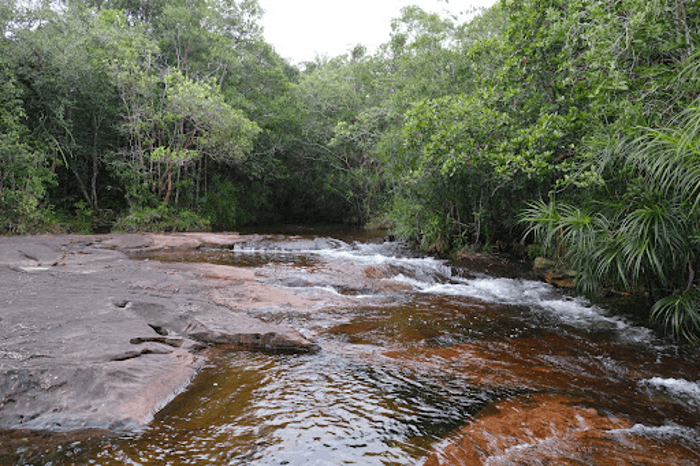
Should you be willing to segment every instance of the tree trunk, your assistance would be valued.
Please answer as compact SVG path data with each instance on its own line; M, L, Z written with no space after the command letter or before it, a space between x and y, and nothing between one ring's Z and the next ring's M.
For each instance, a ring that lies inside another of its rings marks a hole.
M166 205L168 204L172 194L172 166L168 165L166 173L167 183L167 189L166 194L164 200L164 204Z

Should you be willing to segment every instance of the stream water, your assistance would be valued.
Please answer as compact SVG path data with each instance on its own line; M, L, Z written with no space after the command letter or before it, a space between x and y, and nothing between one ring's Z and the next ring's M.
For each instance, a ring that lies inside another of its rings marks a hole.
M195 379L189 389L165 408L145 431L127 437L64 446L60 462L108 465L291 465L606 464L700 464L700 359L697 348L678 346L595 305L538 281L490 276L449 266L445 261L413 255L398 243L281 235L247 243L234 250L200 250L173 258L163 254L151 259L207 262L254 268L259 281L296 291L314 304L302 310L283 307L250 309L251 316L296 328L321 345L318 354L298 355L219 351Z

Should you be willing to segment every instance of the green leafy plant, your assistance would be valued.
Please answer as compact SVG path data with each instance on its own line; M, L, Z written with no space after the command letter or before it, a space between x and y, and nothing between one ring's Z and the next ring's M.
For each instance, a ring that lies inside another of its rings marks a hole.
M72 223L76 230L80 233L92 233L95 226L95 213L84 200L74 203L75 210L75 217Z
M639 136L616 146L622 150L623 168L631 179L620 192L612 193L618 198L603 200L594 196L581 207L559 202L532 201L520 217L529 226L525 234L531 235L545 248L555 254L563 254L580 273L577 277L579 286L588 291L594 291L602 286L611 285L630 290L645 290L649 297L656 302L650 315L677 338L700 340L700 282L695 272L700 264L700 178L697 173L700 162L698 123L700 119L700 108L694 104L663 128L641 128Z
M164 232L201 231L209 231L209 220L190 210L171 207L164 204L154 208L144 207L133 210L126 216L119 219L113 227L113 231L120 232L143 232L147 231Z

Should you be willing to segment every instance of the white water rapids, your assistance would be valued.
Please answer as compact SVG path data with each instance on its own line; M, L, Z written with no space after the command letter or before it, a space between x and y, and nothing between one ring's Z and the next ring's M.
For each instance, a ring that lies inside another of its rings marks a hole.
M397 242L348 242L327 238L278 236L258 237L231 250L198 250L199 260L253 269L258 280L309 298L308 308L262 307L246 311L258 318L295 327L322 346L320 353L308 355L241 353L225 354L200 374L187 396L160 414L152 428L135 438L126 438L92 452L86 464L150 464L283 465L422 465L433 457L443 459L429 464L447 464L448 444L457 440L459 429L490 420L489 413L501 403L549 396L567 397L589 410L582 432L593 432L592 419L601 419L616 427L599 427L600 435L623 450L636 438L652 443L644 464L665 464L654 448L669 448L679 458L700 454L700 432L694 423L700 413L700 369L697 352L660 339L654 333L584 299L538 281L488 276L474 271L453 269L446 261L415 255ZM586 447L556 431L554 422L546 439L530 438L502 448L481 464L537 464L584 464L597 446ZM493 436L492 444L507 443L508 438Z

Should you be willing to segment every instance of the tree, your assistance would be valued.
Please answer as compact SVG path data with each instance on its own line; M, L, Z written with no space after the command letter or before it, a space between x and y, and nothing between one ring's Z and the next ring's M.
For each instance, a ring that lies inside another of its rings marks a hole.
M193 82L177 71L164 76L165 91L163 107L155 116L152 135L143 135L154 142L150 152L151 161L165 165L166 188L163 200L166 205L171 197L173 185L172 181L173 171L182 167L191 166L194 161L206 157L222 162L232 163L241 160L253 147L253 140L260 130L257 125L246 118L241 111L233 108L224 101L215 84L205 81ZM159 186L159 193L164 190Z
M84 3L89 6L101 10L113 10L125 13L129 19L133 19L145 23L149 23L154 19L160 16L168 3L168 0L84 0L68 0L74 3Z
M0 38L0 233L29 233L46 221L46 212L42 212L42 205L48 188L52 183L54 178L48 167L46 154L31 147L27 142L30 133L26 127L20 90L9 63L3 58L9 56L7 52L10 47L6 40Z
M65 10L62 14L46 9L31 11L37 27L18 31L13 59L17 67L17 76L24 89L23 96L28 125L36 139L52 152L59 184L52 196L65 208L69 208L80 199L95 211L99 208L99 185L106 187L114 182L104 170L103 155L118 143L114 123L118 116L118 96L106 70L99 59L99 50L105 47L105 38L95 18L79 4Z
M176 171L178 178L182 174L181 170L192 167L196 161L206 158L228 163L241 160L252 148L252 141L260 130L257 125L246 118L241 111L233 108L224 101L217 86L213 82L191 80L178 71L170 71L162 77L150 74L148 70L131 70L134 72L119 75L119 87L129 113L124 129L130 143L122 150L116 163L121 167L121 173L129 179L130 194L138 204L148 200L151 195L167 204L173 193L173 176Z

